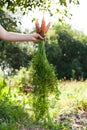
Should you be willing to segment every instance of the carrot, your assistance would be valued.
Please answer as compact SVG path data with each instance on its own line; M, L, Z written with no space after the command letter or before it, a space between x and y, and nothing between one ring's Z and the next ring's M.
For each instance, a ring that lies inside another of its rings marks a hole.
M36 32L43 36L46 34L50 26L50 21L46 26L46 22L43 15L42 23L41 24L41 28L39 22L37 20L35 23L36 28Z
M45 35L46 23L44 17L43 15L43 17L41 27L41 32L43 36Z
M36 28L36 32L39 33L41 32L41 28L38 21L36 21L35 24Z
M45 32L46 34L47 32L48 31L50 26L50 22L49 22L46 27Z

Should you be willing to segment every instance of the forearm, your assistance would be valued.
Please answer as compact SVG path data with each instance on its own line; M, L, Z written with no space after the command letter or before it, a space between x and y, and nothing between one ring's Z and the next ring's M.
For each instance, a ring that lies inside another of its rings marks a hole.
M31 36L31 34L24 34L12 32L5 32L5 34L3 38L3 40L8 41L17 42L20 41L18 42L28 41L32 41Z

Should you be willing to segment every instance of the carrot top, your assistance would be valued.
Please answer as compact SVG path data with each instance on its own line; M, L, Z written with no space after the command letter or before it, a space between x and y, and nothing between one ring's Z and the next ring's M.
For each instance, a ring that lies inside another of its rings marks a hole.
M44 16L43 16L41 24L41 27L37 19L36 23L35 21L36 31L36 32L40 34L41 36L45 36L45 35L47 32L50 26L50 21L46 26L46 20L45 22Z

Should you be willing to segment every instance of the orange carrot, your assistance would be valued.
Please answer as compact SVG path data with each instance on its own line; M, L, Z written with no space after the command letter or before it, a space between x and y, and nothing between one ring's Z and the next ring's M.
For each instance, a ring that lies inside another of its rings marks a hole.
M50 26L50 22L49 22L46 27L45 32L46 34Z
M44 15L42 20L41 27L41 32L43 36L45 34L46 24L44 17Z
M43 15L42 23L41 24L41 28L39 22L37 20L35 23L36 28L36 32L43 36L45 35L45 32L46 34L50 26L50 21L46 26L46 22Z
M36 28L36 32L39 33L41 32L41 28L38 21L36 21L35 24Z

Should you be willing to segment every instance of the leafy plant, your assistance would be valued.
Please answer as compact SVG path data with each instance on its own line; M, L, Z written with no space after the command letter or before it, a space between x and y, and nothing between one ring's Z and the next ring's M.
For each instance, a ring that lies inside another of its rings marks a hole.
M30 72L31 70L24 67L21 67L20 70L16 70L16 71L15 75L9 77L8 80L8 84L11 89L15 88L19 88L19 90L24 90L25 88L32 87L33 88L32 84L32 80L30 76Z
M36 120L44 119L45 121L48 117L49 119L49 101L48 97L50 93L56 92L56 96L59 96L58 84L56 75L54 69L53 65L49 64L49 63L46 56L45 50L45 46L44 41L40 40L39 42L38 49L36 54L33 58L31 63L32 69L32 74L34 87L33 98L33 107L35 115ZM42 35L44 38L44 34L47 32L50 25L50 23L48 23L47 27L44 19L44 18L43 17L42 22L41 27L40 27L38 22L36 22L36 31Z
M57 22L51 30L51 34L49 30L48 36L50 40L47 42L51 44L46 44L47 51L47 55L48 61L54 65L58 74L58 78L60 79L67 78L65 79L70 79L72 78L80 80L81 79L86 79L87 77L87 66L86 68L87 60L87 36L83 33L76 30L73 30L70 25L66 24L66 23L62 25L58 23ZM55 38L53 40L53 36L54 34Z
M5 79L3 74L0 70L0 98L1 100L4 94L5 96L8 92L8 88L6 84L6 79Z

